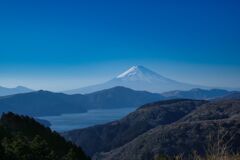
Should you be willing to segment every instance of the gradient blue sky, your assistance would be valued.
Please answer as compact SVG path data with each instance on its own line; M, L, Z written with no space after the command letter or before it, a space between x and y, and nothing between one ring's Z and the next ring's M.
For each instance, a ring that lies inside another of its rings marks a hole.
M35 89L62 90L84 86L106 81L133 65L141 64L163 75L173 79L185 82L210 86L233 87L240 87L240 0L234 0L153 0L64 0L33 0L26 1L0 0L0 85L10 87L21 85L27 86Z

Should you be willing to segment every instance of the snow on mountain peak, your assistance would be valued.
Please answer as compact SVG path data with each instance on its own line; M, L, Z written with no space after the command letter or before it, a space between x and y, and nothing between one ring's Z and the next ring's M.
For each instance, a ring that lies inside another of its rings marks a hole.
M143 66L137 65L139 66L134 66L129 69L126 71L122 73L115 78L123 80L137 81L135 80L147 81L149 82L155 79L163 78L163 77L156 73L148 69Z
M139 69L139 67L138 66L134 66L132 67L126 71L117 76L117 78L122 78L127 76L131 76L137 74L137 73Z

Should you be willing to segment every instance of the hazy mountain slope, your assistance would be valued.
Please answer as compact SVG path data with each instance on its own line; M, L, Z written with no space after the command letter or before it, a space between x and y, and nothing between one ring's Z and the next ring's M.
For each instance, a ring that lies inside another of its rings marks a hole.
M55 132L53 132L48 128L46 128L38 123L33 119L29 117L23 116L19 116L12 113L2 114L0 121L0 159L3 160L65 160L72 159L79 160L79 159L83 160L87 160L89 159L79 147L77 147L71 143L67 142L59 135Z
M134 160L153 159L156 155L160 154L171 155L182 154L186 155L192 153L190 152L196 151L201 154L204 153L207 145L217 143L218 140L217 137L223 137L222 141L228 142L229 148L233 151L239 151L240 135L240 101L234 100L233 101L229 101L210 103L205 104L195 110L177 122L167 125L161 125L153 129L148 131L122 146L109 152L96 155L94 159L103 160ZM213 139L208 139L210 135Z
M0 112L6 112L10 111L15 112L19 114L31 115L32 116L54 115L65 113L81 112L85 112L86 110L81 103L83 100L83 96L81 95L76 96L78 97L66 95L61 93L54 93L46 91L36 91L38 92L34 92L9 96L3 97L0 100Z
M23 93L31 92L34 91L30 89L22 86L18 86L14 88L10 88L2 87L0 85L0 96L3 96L16 94Z
M113 88L104 90L84 95L86 100L87 106L88 109L92 108L96 109L97 108L101 109L102 108L114 108L133 107L137 107L144 104L151 102L158 101L164 99L164 97L159 94L156 94L144 91L136 91L128 88L122 87L115 87Z
M105 89L110 88L117 86L122 86L136 90L144 90L146 91L160 93L165 91L176 90L186 90L194 88L202 87L203 86L194 85L178 82L162 76L142 66L134 66L132 67L126 71L120 74L116 77L102 84L95 85L87 87L66 91L65 93L69 94L82 93L89 93Z
M97 152L108 151L111 149L118 147L132 140L139 135L159 125L163 125L168 124L174 122L178 120L193 110L197 107L206 102L207 101L187 100L171 100L167 101L162 101L150 104L145 105L141 107L121 120L112 122L104 125L100 125L83 129L67 132L63 134L66 139L70 140L76 144L82 147L87 154L92 155Z
M206 90L198 88L197 88L186 91L180 91L180 90L165 92L160 95L166 96L164 97L172 99L175 98L180 98L197 99L206 99L204 100L212 99L225 96L232 93L232 92L225 90L220 89L216 89Z
M233 92L225 96L214 99L215 101L228 100L235 100L233 99L237 100L236 99L240 100L240 92L238 91L233 91Z
M137 91L122 87L116 87L110 89L86 95L77 94L75 95L68 95L61 93L56 93L45 91L40 91L22 94L12 95L10 96L0 97L0 112L6 112L10 111L26 115L37 116L56 115L64 113L76 113L85 112L90 109L100 109L115 108L136 107L143 104L164 99L160 94L155 94L147 92Z

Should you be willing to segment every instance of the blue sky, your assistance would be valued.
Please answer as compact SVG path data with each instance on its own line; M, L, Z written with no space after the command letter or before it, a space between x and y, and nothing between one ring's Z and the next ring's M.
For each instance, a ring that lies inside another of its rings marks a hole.
M59 1L47 0L24 1L1 0L0 5L0 85L11 87L18 85L24 85L35 89L64 90L99 83L109 79L133 65L143 65L163 75L173 79L185 82L211 86L240 87L240 9L240 2L236 0L187 0L183 1L175 0L123 0L119 1L111 0L73 0Z

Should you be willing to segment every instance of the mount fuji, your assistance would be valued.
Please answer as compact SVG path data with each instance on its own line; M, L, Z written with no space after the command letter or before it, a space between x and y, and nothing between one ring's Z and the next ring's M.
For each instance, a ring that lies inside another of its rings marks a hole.
M158 93L175 90L187 90L195 88L203 88L202 86L189 84L176 81L165 77L160 75L157 73L143 66L134 66L132 67L126 71L120 74L116 77L104 83L86 87L82 88L66 91L63 93L71 94L75 94L80 93L85 94L97 91L114 87L119 86L130 88L135 90L139 90L153 92Z

